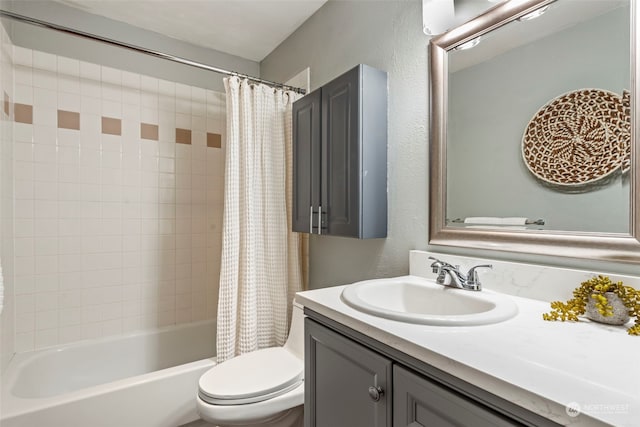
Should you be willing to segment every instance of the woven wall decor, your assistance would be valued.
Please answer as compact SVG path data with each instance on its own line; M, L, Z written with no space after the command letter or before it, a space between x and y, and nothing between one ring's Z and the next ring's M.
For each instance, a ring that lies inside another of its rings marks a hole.
M626 101L615 93L599 89L583 89L567 93L554 99L540 109L530 121L524 133L522 144L522 152L525 163L531 172L540 179L554 185L580 186L597 181L620 169L629 168L630 148L630 120L629 97L627 92Z

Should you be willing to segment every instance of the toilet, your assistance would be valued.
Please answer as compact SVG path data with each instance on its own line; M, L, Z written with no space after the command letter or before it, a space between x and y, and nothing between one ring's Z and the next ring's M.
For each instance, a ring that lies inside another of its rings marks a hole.
M303 427L304 379L304 366L303 307L294 302L289 336L284 346L263 349L241 355L213 367L200 378L197 400L197 410L202 419L219 427L235 426L256 427Z

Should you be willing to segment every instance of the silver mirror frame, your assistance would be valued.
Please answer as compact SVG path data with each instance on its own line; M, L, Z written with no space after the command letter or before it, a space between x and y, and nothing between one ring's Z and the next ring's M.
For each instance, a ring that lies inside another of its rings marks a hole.
M501 230L463 229L446 226L446 177L448 89L448 71L447 52L464 43L502 26L554 1L550 0L512 0L500 4L474 19L442 35L431 39L429 48L430 70L430 109L431 125L429 207L429 245L436 245L511 252L628 263L640 263L640 148L637 143L640 130L640 93L637 84L640 80L639 54L640 34L637 27L640 22L639 0L630 0L631 20L631 116L632 122L630 186L630 215L629 234L551 231Z

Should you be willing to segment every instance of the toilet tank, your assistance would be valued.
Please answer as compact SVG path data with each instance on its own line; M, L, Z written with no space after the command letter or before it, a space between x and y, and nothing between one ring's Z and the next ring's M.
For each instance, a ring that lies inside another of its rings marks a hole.
M288 338L284 346L284 348L302 360L304 360L304 316L303 311L304 307L300 304L294 301L293 306L291 324Z

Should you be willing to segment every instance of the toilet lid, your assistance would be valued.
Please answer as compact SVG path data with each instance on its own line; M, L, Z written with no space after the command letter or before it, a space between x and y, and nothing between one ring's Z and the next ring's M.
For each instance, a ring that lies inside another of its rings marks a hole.
M208 403L220 405L234 405L259 402L285 393L297 387L303 381L304 367L303 361L281 347L274 347L247 353L224 362L212 368L199 379L199 394L202 400Z

